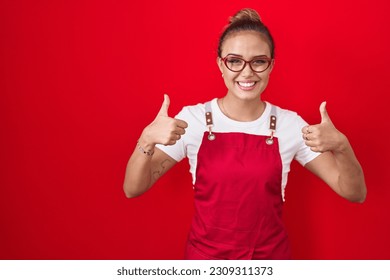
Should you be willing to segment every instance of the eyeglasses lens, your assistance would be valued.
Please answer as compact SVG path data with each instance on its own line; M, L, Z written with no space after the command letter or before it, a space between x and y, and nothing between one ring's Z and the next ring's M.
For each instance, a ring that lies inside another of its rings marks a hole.
M242 71L245 67L246 63L249 63L251 68L254 72L262 72L266 70L269 67L270 61L266 59L262 58L256 58L248 62L240 58L234 57L228 57L226 58L225 59L225 64L230 71L237 72Z

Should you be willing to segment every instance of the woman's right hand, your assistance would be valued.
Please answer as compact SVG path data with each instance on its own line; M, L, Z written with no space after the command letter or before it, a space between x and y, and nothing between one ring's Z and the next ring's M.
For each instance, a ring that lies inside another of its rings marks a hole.
M170 104L170 100L168 95L164 93L164 100L160 110L157 115L153 122L144 129L140 138L140 144L146 149L152 150L156 144L170 145L174 145L181 137L181 135L185 134L185 128L189 127L185 121L177 119L172 118L168 116L168 109Z

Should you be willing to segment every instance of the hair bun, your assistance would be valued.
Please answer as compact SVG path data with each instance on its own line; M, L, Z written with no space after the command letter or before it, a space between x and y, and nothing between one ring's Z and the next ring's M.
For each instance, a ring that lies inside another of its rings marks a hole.
M269 45L271 58L274 59L274 41L268 28L262 21L257 11L253 9L249 8L240 9L236 14L229 18L229 23L225 26L222 34L219 39L218 47L217 51L218 53L218 57L222 58L222 48L225 40L232 34L245 31L252 31L260 33L265 41Z
M237 12L234 16L230 17L229 22L229 24L232 24L243 21L250 21L255 22L262 23L261 19L259 15L256 10L250 8L246 8Z

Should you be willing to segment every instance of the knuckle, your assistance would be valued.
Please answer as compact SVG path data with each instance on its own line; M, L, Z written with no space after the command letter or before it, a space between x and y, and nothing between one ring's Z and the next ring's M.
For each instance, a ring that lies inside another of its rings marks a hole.
M166 137L164 140L164 145L169 145L169 144L171 141L171 137Z

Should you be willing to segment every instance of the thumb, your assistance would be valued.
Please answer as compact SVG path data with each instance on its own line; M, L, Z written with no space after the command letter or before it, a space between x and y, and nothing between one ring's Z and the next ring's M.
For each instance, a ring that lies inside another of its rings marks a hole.
M166 94L164 94L164 100L161 107L159 113L158 111L158 116L164 116L168 117L168 110L170 103L170 99L168 95Z
M320 109L321 119L321 123L330 122L331 122L330 118L326 109L326 101L325 101L321 103L320 107L319 111Z

